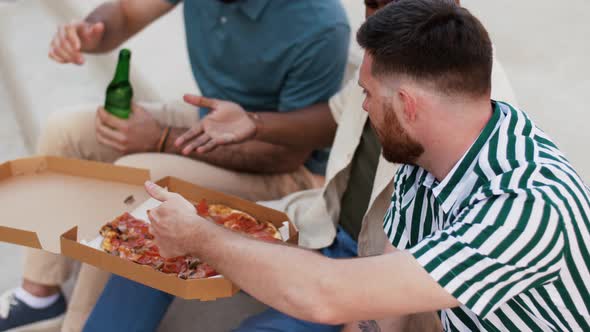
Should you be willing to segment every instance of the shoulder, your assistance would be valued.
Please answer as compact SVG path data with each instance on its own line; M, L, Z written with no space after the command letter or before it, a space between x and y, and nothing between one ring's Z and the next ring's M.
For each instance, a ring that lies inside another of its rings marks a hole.
M539 192L554 191L557 186L563 186L564 179L568 179L568 186L584 187L581 180L567 159L548 135L538 127L526 113L505 102L497 102L504 116L496 131L490 138L481 151L474 169L479 187L477 195L481 198L505 194L526 193L530 191Z
M498 201L512 202L510 206L527 203L532 204L536 207L547 206L561 214L569 211L575 214L579 213L586 214L590 211L590 192L587 187L571 167L567 163L556 162L530 161L503 173L487 178L479 178L480 182L478 188L462 202L459 210L475 206L480 206L488 202L492 203Z
M294 20L302 22L315 22L315 26L308 26L308 28L316 29L318 27L328 27L337 24L344 24L348 25L348 21L346 12L340 0L299 0L295 1L291 0L268 0L268 10L264 12L266 16L289 17Z
M338 0L299 0L295 1L291 0L271 0L265 13L264 20L269 24L281 26L280 33L292 40L297 40L301 41L317 39L327 32L345 32L348 34L350 30L346 13L340 1Z
M481 149L474 170L481 179L491 179L516 173L520 170L535 168L548 164L554 164L571 169L571 166L563 154L548 135L538 127L526 113L505 102L497 101L497 109L502 113L502 117L495 131Z

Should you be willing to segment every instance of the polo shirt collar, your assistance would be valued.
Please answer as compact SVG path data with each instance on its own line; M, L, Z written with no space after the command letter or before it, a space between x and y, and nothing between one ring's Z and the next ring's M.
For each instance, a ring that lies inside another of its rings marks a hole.
M238 2L240 8L246 16L248 16L251 20L256 21L260 16L265 8L270 2L272 0L241 0Z
M498 128L502 118L502 110L497 102L492 101L493 107L493 112L492 116L476 140L462 158L453 168L447 176L439 183L433 175L429 173L423 183L424 186L431 188L434 195L445 213L449 213L451 209L455 204L457 198L464 189L462 188L468 184L463 181L467 173L472 167L473 164L486 144Z

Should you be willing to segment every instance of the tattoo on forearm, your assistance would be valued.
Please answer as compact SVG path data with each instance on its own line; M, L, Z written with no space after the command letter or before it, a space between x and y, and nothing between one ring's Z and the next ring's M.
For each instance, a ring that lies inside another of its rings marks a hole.
M381 330L379 326L376 321L372 320L368 321L360 321L358 326L361 331L364 332L381 332Z

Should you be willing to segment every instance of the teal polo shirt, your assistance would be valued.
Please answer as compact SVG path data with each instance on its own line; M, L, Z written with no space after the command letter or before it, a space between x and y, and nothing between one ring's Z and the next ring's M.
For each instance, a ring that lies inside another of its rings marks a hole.
M350 30L345 12L339 0L239 0L229 3L218 0L184 0L184 12L187 46L194 76L204 96L236 102L249 111L273 111L286 112L329 100L340 88L347 60ZM327 151L316 151L306 165L313 172L323 174L327 160ZM166 0L175 4L181 0ZM201 116L205 115L208 110L201 110Z

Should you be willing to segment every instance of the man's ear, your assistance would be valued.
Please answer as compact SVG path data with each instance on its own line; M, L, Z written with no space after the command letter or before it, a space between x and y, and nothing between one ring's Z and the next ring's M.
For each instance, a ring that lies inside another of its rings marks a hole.
M418 115L417 112L417 101L414 95L409 91L405 89L400 89L397 93L397 101L401 110L404 121L410 124L416 121Z

